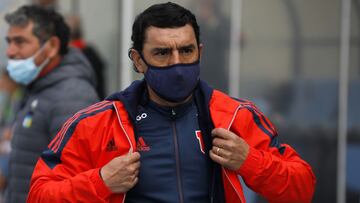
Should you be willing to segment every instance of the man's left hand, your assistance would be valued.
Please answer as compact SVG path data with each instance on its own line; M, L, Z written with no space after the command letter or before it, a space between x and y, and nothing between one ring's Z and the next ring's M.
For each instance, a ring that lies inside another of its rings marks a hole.
M215 128L212 132L213 139L212 143L213 145L210 151L210 158L214 161L227 168L234 171L238 170L243 163L247 157L249 152L249 145L242 138L230 131L222 128Z

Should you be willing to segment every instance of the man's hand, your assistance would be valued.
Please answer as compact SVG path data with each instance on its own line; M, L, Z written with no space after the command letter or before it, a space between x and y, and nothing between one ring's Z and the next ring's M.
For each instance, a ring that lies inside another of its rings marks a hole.
M101 176L105 183L112 192L117 193L124 193L134 187L138 180L138 176L140 164L140 154L137 152L129 152L128 154L114 158L111 161L101 168L100 172Z
M249 152L249 145L240 137L228 130L221 128L215 128L212 132L213 140L212 142L213 146L210 152L210 158L214 161L227 168L234 171L239 169L247 157Z

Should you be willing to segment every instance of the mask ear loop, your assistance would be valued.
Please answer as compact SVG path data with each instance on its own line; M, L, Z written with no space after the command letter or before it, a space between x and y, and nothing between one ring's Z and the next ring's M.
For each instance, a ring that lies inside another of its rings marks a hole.
M135 72L140 73L136 67L134 63L134 61L132 55L132 50L137 51L135 52L139 52L137 50L133 48L129 48L128 53L128 57L129 57L132 62L133 60L133 68ZM142 56L141 53L140 56Z
M148 68L153 67L155 66L150 65L145 59L142 53L137 50L133 49L140 55L140 57ZM131 53L131 49L129 49L128 55L131 60L133 61ZM136 72L139 72L135 66L134 64L134 68Z
M36 53L31 57L35 59L38 55L44 48L46 44L48 41L49 40L45 41L41 46L40 49L36 51Z
M33 62L36 66L35 62L35 59L38 55L44 48L46 44L48 41L49 40L45 41L37 52L31 57L33 61ZM39 72L41 72L44 67L49 63L50 59L48 58L47 58L38 66L36 67L39 68Z

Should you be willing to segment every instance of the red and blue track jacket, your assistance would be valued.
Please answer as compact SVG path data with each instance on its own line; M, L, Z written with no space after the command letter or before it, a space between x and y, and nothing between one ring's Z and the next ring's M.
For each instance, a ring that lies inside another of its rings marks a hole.
M99 174L99 169L114 158L136 150L135 135L132 121L135 114L131 111L136 108L136 104L145 88L145 81L136 81L126 90L104 101L93 105L77 113L65 123L57 135L39 159L32 176L30 192L27 201L31 203L38 202L124 202L127 194L116 194L111 192L104 183ZM243 191L238 175L242 177L247 186L270 202L311 202L315 186L315 177L310 166L298 156L295 150L288 145L279 143L276 131L268 119L250 102L233 99L221 92L210 88L205 83L200 82L194 94L197 105L204 107L205 111L200 110L199 117L204 120L198 124L221 128L228 129L244 139L251 147L247 158L238 171L232 171L222 167L221 172L225 199L227 203L245 203ZM125 98L132 98L130 101Z

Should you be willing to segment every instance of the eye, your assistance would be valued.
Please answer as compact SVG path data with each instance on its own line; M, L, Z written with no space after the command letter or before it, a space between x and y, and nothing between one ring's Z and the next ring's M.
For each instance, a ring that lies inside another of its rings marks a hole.
M179 50L180 52L180 54L189 55L193 53L194 52L194 48L190 47L187 47L183 48Z
M166 56L170 53L169 49L159 49L155 51L154 55L157 56Z
M18 46L20 46L25 43L25 40L21 38L15 38L14 40L13 38L13 43Z

